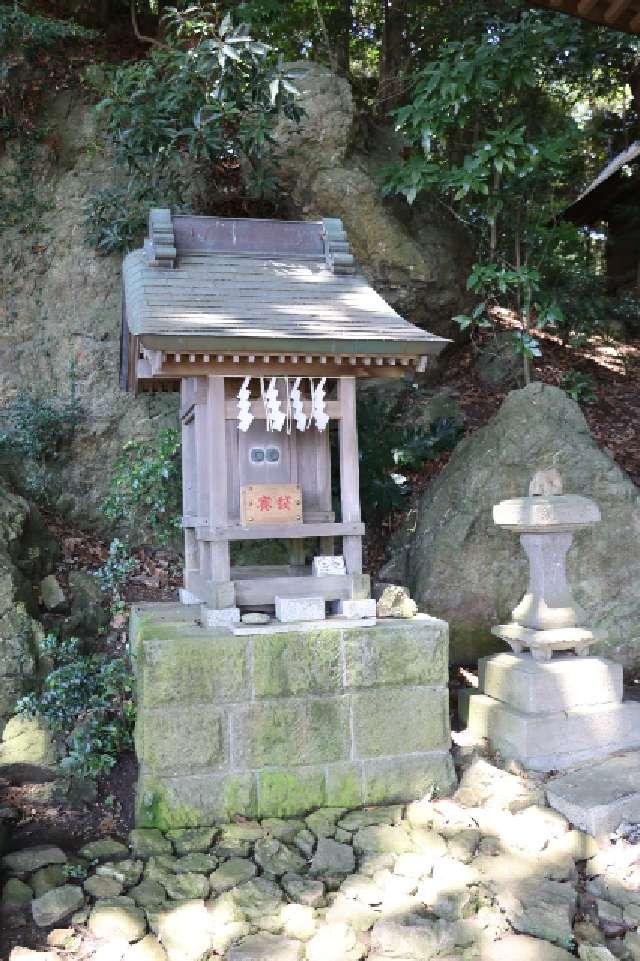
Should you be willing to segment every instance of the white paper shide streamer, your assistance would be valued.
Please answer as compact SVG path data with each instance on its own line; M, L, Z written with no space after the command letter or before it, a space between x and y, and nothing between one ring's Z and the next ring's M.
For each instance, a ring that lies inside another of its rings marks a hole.
M263 397L265 405L267 426L267 431L281 431L286 420L286 412L281 409L281 403L278 391L277 380L274 376L269 382L269 385Z
M292 421L298 431L304 431L314 424L320 433L325 430L329 422L329 416L326 410L326 377L321 378L316 384L311 377L309 383L311 395L311 411L308 418L304 411L304 401L300 385L302 378L298 376L289 390L289 378L283 378L285 391L285 410L282 409L282 398L278 386L278 377L271 377L265 389L265 379L260 377L260 391L265 410L266 431L282 431L286 423L287 433L291 433ZM238 429L244 433L248 430L255 418L251 410L251 397L250 384L251 378L246 376L237 395Z
M296 427L299 431L305 431L307 424L307 419L303 409L303 402L300 389L300 376L294 382L290 395L292 409Z
M254 415L251 412L251 406L250 391L249 386L250 378L246 376L238 393L238 429L246 433L254 419Z
M318 430L322 432L326 427L329 421L329 417L326 411L325 400L325 389L326 379L324 376L315 387L312 385L312 401L311 418L314 420Z

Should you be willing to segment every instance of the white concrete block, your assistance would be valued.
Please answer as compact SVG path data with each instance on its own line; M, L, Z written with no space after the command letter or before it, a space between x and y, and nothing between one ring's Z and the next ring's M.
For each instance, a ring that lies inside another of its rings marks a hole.
M237 607L233 607L218 609L211 608L203 604L201 611L201 619L205 627L232 627L240 623L240 609Z
M325 598L320 596L298 597L283 597L275 596L275 613L278 620L283 623L294 623L304 621L324 620L326 615Z
M632 702L587 706L565 711L534 715L518 711L485 694L474 694L469 698L468 727L473 735L486 738L504 758L517 760L531 770L546 771L567 769L577 764L606 757L616 752L640 747L640 702Z
M635 823L640 822L640 754L635 752L615 756L550 780L547 785L547 799L550 805L565 816L570 822L595 837L611 833L624 821Z
M202 603L202 599L193 594L193 593L185 588L179 588L179 595L180 603L185 606L197 605Z
M318 555L313 558L312 563L312 575L318 577L333 575L342 575L346 574L345 558L341 555Z
M537 661L529 655L504 653L481 659L479 663L479 679L481 692L519 711L538 715L570 710L578 707L621 702L623 695L623 675L622 666L604 658L592 657L557 656L546 662Z
M372 598L367 599L342 599L335 602L335 606L334 613L340 616L348 618L375 618L377 602Z

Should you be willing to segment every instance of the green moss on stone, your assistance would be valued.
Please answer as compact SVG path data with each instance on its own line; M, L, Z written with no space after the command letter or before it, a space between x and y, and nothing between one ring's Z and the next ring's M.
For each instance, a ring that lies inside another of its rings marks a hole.
M212 633L183 626L167 639L155 638L139 641L139 701L143 708L157 707L166 704L191 704L233 701L249 697L246 638L237 638L228 634Z
M188 775L177 777L162 777L145 772L140 777L137 790L136 823L137 827L154 827L164 831L180 828L201 827L239 815L246 817L255 817L257 812L257 800L255 778L251 772L216 774Z
M448 630L445 622L433 618L413 620L404 624L388 624L380 623L373 629L345 632L346 686L351 687L372 687L386 685L446 685L448 681Z
M294 632L287 634L256 636L253 640L253 667L255 692L257 697L289 696L310 693L315 694L330 693L342 689L342 674L340 660L341 632L327 629L308 632Z
M356 757L361 758L423 752L449 747L449 732L448 699L446 689L437 689L405 686L393 689L387 688L353 692L353 726Z
M209 704L199 704L144 710L144 727L139 725L136 734L136 748L146 767L156 773L177 774L187 774L218 768L228 762L227 751L226 716L224 712Z
M363 803L362 790L361 763L347 762L346 763L329 765L326 774L326 804L331 807L342 807L346 808L357 807Z
M259 816L264 817L289 817L306 813L314 809L325 805L325 781L323 772L316 770L286 771L263 771L258 773Z
M324 763L346 759L350 754L349 705L345 698L335 698L261 702L250 704L237 709L232 721L234 752L231 762L240 767L286 766Z
M380 759L365 761L363 766L364 776L364 795L363 802L367 804L384 804L394 802L406 802L433 795L437 797L449 795L455 788L456 781L451 754L443 753L422 757L401 757Z

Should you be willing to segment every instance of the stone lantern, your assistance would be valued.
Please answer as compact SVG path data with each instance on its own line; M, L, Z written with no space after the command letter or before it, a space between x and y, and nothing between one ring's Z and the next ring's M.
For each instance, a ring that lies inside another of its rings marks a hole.
M530 571L528 588L521 601L512 611L512 623L495 626L491 632L506 641L517 655L527 647L535 660L549 660L554 651L574 649L577 655L587 654L593 639L592 631L577 625L579 617L566 576L566 555L572 543L574 532L596 523L602 518L596 502L582 496L563 493L562 479L558 471L554 469L536 473L529 484L529 496L501 501L492 509L495 525L520 534L520 542L529 559Z
M513 610L511 623L495 626L491 632L508 642L513 651L480 659L478 693L461 691L459 714L473 736L485 738L503 758L517 760L530 770L561 771L597 758L605 758L621 750L640 747L640 702L623 702L623 666L605 658L586 655L595 638L590 630L579 625L580 616L567 581L565 563L574 532L600 521L600 510L593 500L577 495L563 493L561 475L554 469L534 474L528 496L501 501L493 510L495 524L518 533L530 564L529 584L523 598Z

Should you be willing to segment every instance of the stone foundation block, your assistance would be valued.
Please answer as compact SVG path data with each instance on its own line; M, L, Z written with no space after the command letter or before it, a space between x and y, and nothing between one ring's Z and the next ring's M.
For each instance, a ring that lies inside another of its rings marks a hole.
M351 631L344 634L345 664L345 686L352 688L402 684L446 686L448 682L448 631L446 622L422 614L412 619L386 619L378 622L374 631L369 628Z
M281 597L275 596L275 616L281 623L291 623L324 620L326 615L326 601L322 596L299 597Z
M137 677L139 702L148 708L169 704L188 704L217 703L241 700L250 696L247 640L224 633L205 630L201 627L186 625L177 622L160 625L148 639L141 633L136 642L134 665Z
M227 722L226 712L209 703L152 709L145 713L144 725L139 725L136 734L136 750L153 769L164 774L194 773L200 770L214 770L228 763Z
M634 702L599 705L577 708L573 711L533 715L517 711L484 694L472 694L469 699L468 726L473 735L486 738L506 758L518 760L529 769L541 771L561 770L589 760L605 757L615 752L640 746L640 703Z
M342 693L341 632L324 630L301 633L256 635L252 638L253 652L253 681L256 698L296 696L304 694Z
M353 694L353 725L355 757L360 758L385 756L428 751L444 746L448 748L449 727L448 708L448 697L446 691L428 688L403 686L398 688L387 688L365 691L359 690Z
M140 827L156 827L162 830L210 825L219 820L226 820L241 812L247 817L256 817L258 812L256 779L252 772L236 772L189 774L182 773L178 776L163 776L143 767L140 772L136 796L136 824Z
M444 751L404 758L389 758L364 761L363 769L363 803L368 804L379 804L404 801L409 797L421 798L429 796L431 792L436 796L446 796L456 788L456 778L450 752Z
M447 625L428 616L401 622L390 620L367 629L335 628L327 624L305 630L288 629L276 635L233 636L227 629L199 627L184 605L137 605L131 619L131 634L138 684L136 747L140 764L136 823L165 829L206 825L238 815L250 818L295 816L323 806L356 807L369 803L410 801L427 794L446 794L453 786L447 703Z
M531 714L546 714L587 706L621 702L623 694L623 673L621 664L599 657L589 657L557 656L547 662L536 661L529 656L506 653L482 659L479 663L479 675L480 691L519 711Z
M338 698L290 699L254 703L233 707L231 715L231 762L237 768L256 768L272 765L299 765L334 762L350 757L349 704L343 696Z

